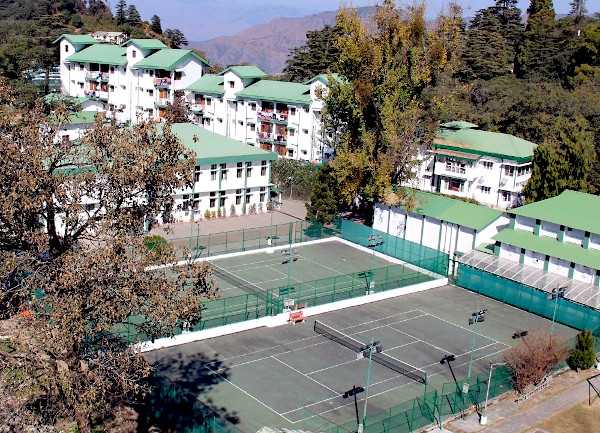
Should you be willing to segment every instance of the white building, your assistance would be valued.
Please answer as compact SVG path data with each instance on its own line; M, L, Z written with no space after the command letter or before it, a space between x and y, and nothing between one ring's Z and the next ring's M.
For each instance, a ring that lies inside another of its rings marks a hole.
M319 75L305 84L267 80L265 72L254 66L231 66L217 75L209 75L203 76L186 89L196 124L217 133L277 154L283 157L312 161L328 160L332 157L332 150L324 144L321 122L321 113L323 106L323 94L329 85L327 75ZM323 87L323 92L316 90Z
M380 204L376 204L373 225L375 229L409 241L435 249L448 254L452 260L456 253L463 254L479 247L483 247L494 242L493 238L502 229L507 227L510 219L500 211L491 208L421 191L414 191L415 208L393 207Z
M150 118L162 120L167 103L172 103L176 92L181 91L202 75L208 62L191 50L168 49L161 41L150 39L132 39L122 45L100 43L90 35L63 35L54 42L60 42L60 58L61 92L66 95L77 97L87 96L104 103L104 110L113 112L118 121L124 122Z
M480 203L506 210L522 203L521 191L531 176L533 152L536 144L510 135L479 130L475 124L459 121L442 124L431 148L419 152L420 164L418 170L418 181L416 185L411 185L423 190L474 199Z
M117 44L117 45L122 43L126 41L126 36L123 32L113 31L97 31L90 34L93 38L100 42L106 43Z
M172 131L182 142L185 147L195 152L197 158L192 188L177 191L174 196L173 219L179 221L199 220L208 216L231 216L234 210L236 215L253 212L266 212L270 195L271 181L271 162L278 158L274 153L261 150L209 131L193 124L173 124Z

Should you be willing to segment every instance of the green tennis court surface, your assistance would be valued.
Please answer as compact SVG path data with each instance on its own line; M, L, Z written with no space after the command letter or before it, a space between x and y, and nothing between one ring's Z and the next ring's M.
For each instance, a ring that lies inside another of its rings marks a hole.
M487 373L490 361L500 361L503 352L515 342L511 337L516 331L531 328L550 329L550 321L456 287L446 286L308 318L306 323L269 328L261 328L163 350L147 353L148 359L157 366L159 371L235 422L240 431L253 433L265 425L301 429L318 429L325 422L350 425L357 420L353 398L345 399L341 396L355 386L365 387L368 363L366 358L357 359L356 352L313 331L314 321L322 322L361 342L380 341L384 354L428 372L428 389L441 389L454 381L447 365L440 364L440 359L449 354L456 355L452 367L459 382L467 377L474 328L468 325L468 318L473 311L488 308L486 321L478 324L472 367L472 376ZM373 417L415 397L422 396L426 386L374 361L372 368L368 405L368 417ZM554 334L570 337L576 334L575 330L556 324ZM361 416L365 393L358 394L358 406ZM317 272L325 272L313 264Z
M318 287L333 289L335 284L357 286L365 290L371 279L371 270L377 270L374 280L400 278L418 274L417 267L399 266L402 262L379 253L374 254L344 242L331 239L317 243L300 244L293 247L276 248L270 253L260 250L255 252L218 258L211 258L210 262L217 268L213 276L218 282L221 297L226 298L253 293L259 290L266 290L280 288L284 291L289 285L293 291L314 289Z

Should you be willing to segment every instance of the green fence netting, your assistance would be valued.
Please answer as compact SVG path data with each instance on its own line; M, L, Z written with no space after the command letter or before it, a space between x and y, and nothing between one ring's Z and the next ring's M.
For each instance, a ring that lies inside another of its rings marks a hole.
M449 256L437 250L412 242L391 235L352 221L342 219L339 223L341 232L340 236L344 239L359 245L366 246L387 255L412 264L418 264L418 266L440 275L446 276L448 274Z
M529 286L465 265L459 264L457 285L467 289L529 312L580 330L585 329L595 329L600 327L600 311L571 301L565 298L548 299L548 293Z

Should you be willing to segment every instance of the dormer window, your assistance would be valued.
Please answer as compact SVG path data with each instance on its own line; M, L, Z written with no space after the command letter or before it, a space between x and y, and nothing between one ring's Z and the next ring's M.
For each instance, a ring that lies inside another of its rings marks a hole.
M232 88L232 90L235 86L235 82L233 81L229 81L228 83L230 88Z
M182 72L180 71L175 71L174 74L174 80L181 80L182 78Z
M65 47L65 50L63 51L68 52L69 50L69 46L67 45L63 46Z
M136 50L132 50L132 58L136 58L137 54L137 51Z

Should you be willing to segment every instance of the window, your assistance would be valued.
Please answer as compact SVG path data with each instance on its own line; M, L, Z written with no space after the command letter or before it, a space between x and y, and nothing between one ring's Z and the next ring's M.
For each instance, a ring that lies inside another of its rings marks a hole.
M111 73L109 74L114 74L115 72L115 68L111 66L109 72Z
M261 203L265 202L266 193L262 192L260 194L260 201Z
M464 182L462 182L458 180L448 180L447 187L448 190L458 192L462 192L464 187Z
M83 63L80 63L79 66L80 71L84 71L84 67Z
M305 113L309 113L309 108L308 107L304 107L303 110Z
M136 50L132 50L132 58L136 58L137 54Z
M251 177L251 173L252 169L251 166L251 162L246 162L246 175L247 177Z
M110 92L114 92L115 91L115 87L114 85L110 85L109 88Z
M493 162L489 161L483 161L482 164L483 168L488 170L493 168Z
M530 174L531 172L532 167L531 165L527 165L525 166L521 166L517 168L517 176L521 176L523 175Z
M250 124L250 129L251 131L255 131L256 129L256 128L255 124Z
M210 118L206 118L204 119L204 123L206 126L210 126L211 122L211 119Z
M69 51L69 46L66 44L64 45L65 49L64 51L67 52Z
M242 191L241 189L237 189L236 192L236 205L240 205L242 201Z
M509 202L511 199L511 193L507 191L502 191L501 197L504 202Z
M244 101L239 101L239 105L242 106L244 105Z
M246 202L248 205L251 201L252 194L251 193L251 189L248 188L246 191Z
M481 189L483 194L490 194L491 192L491 188L486 186L482 186Z
M127 89L126 88L126 86L124 85L120 85L120 88L123 90Z
M290 115L293 116L296 114L296 108L294 107L290 107Z
M261 162L261 176L265 176L267 173L267 169L268 167L266 159Z
M153 96L153 89L148 89L148 92L149 96Z
M83 89L84 87L84 83L79 83L80 88Z
M302 130L304 134L308 134L308 129L304 129Z
M256 107L257 105L256 103L252 103L251 102L250 107L252 111L256 111Z
M461 162L450 160L446 160L446 171L462 174L466 174L466 164Z
M219 192L220 198L219 203L220 201L220 207L225 207L226 197L227 199L225 191L221 191Z
M220 118L217 118L218 123L223 123L223 119L219 117Z
M211 98L207 98L206 101L206 105L210 106L212 102L212 99Z
M195 166L194 181L197 182L200 180L201 168L200 166Z
M221 173L221 180L227 180L227 171L226 164L222 164L220 165Z
M90 212L94 210L95 208L95 204L91 203L90 204L86 204L85 206L85 210L88 212Z
M214 192L210 192L210 200L209 207L214 208L216 205L216 192L212 191Z
M174 74L174 80L177 81L181 80L182 78L182 73L183 75L182 71L175 71Z
M237 178L242 178L243 170L243 164L242 162L238 162L237 165Z
M211 167L211 179L212 181L216 180L217 176L217 166L216 164L212 164Z
M233 81L228 81L229 87L233 89L235 86L235 82Z
M295 130L293 129L289 129L288 132L289 136L291 137L295 136Z
M511 166L505 166L504 169L504 174L507 176L513 176L515 167Z
M68 135L63 135L62 138L62 142L64 143L68 143L70 140L70 136Z
M288 157L294 157L294 150L292 149L288 149L287 154Z

